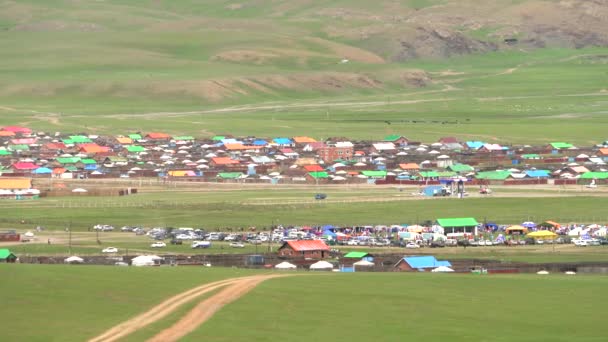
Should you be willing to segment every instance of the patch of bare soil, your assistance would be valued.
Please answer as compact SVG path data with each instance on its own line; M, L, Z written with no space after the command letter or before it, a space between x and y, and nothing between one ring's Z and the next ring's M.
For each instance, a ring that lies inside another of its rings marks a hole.
M209 299L220 296L214 300L214 303L218 303L222 306L233 300L238 298L259 283L267 279L278 276L276 275L269 276L257 276L229 279L206 284L192 289L172 297L155 306L149 310L126 321L89 340L89 342L106 342L118 340L136 331L165 317L182 305L193 300L202 295L224 286L236 284L236 287L229 287L230 291L225 290ZM207 314L208 318L219 308Z
M378 55L372 52L352 46L342 44L319 38L309 38L308 40L315 43L319 44L328 48L338 57L350 60L364 63L377 64L381 64L386 63L384 59Z
M251 277L247 279L243 279L235 282L211 297L201 302L177 322L172 326L162 331L152 338L147 342L169 342L176 341L190 333L213 316L218 311L226 305L238 299L254 288L260 283L268 279L284 276L286 275L268 275L264 276Z

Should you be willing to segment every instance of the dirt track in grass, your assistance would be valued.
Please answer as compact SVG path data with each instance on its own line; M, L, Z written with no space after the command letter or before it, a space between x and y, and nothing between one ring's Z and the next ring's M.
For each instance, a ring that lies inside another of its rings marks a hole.
M88 341L91 342L106 342L118 340L148 325L156 322L172 313L182 305L192 301L202 295L222 287L228 286L223 290L200 303L170 328L164 330L149 341L174 341L194 330L225 305L239 298L260 283L268 279L284 276L285 275L261 275L229 279L210 283L185 291L166 300L147 311L117 325Z

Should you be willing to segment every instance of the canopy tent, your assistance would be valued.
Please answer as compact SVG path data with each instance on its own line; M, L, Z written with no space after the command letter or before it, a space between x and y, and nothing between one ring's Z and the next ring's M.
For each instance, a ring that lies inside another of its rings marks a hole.
M275 265L276 270L277 269L285 270L290 269L295 269L297 268L296 265L294 265L288 262L285 261Z
M162 260L162 258L158 256L154 255L141 255L143 256L139 256L132 259L131 264L134 266L153 266L157 264L157 261Z
M360 261L353 263L353 266L358 267L356 266L362 267L367 267L376 265L372 262L365 260L360 260Z
M310 270L329 270L333 269L333 265L330 263L326 261L319 261L309 266Z
M530 221L526 221L521 224L521 226L528 228L535 228L536 226L536 224L535 223Z
M544 230L540 230L542 231L538 231L527 234L526 237L528 237L538 239L554 239L558 235L550 231Z
M71 256L65 259L64 258L64 263L71 263L69 264L76 263L83 263L84 261L85 260L77 256Z
M516 232L522 234L527 234L528 232L528 228L518 225L514 225L509 227L505 230L507 234L512 234Z

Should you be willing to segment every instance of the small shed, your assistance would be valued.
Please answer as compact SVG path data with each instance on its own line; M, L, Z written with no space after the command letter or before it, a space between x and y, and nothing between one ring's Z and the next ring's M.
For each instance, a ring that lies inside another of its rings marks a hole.
M8 263L12 263L16 262L17 258L17 256L12 253L9 249L0 249L0 263L3 262Z

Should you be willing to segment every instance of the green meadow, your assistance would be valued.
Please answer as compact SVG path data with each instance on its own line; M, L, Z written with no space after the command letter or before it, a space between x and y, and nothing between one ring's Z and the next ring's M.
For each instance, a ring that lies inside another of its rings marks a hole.
M227 305L208 321L182 340L187 341L239 341L243 340L270 341L282 340L299 341L319 340L390 341L409 339L480 341L603 341L603 302L608 278L601 276L528 275L482 276L466 274L414 274L392 273L314 274L303 272L299 276L268 280L235 302ZM236 269L168 268L131 268L80 266L2 265L0 269L5 280L0 286L3 308L17 318L3 328L3 341L81 341L92 337L170 296L201 284L225 278L260 273ZM194 304L190 302L165 319L125 338L130 341L145 339L174 322ZM576 329L572 329L573 319L579 318L576 323Z
M128 197L115 197L45 198L34 201L11 202L0 208L0 226L5 228L32 229L39 225L54 230L62 230L69 226L75 231L87 231L97 224L110 224L118 228L127 225L204 228L208 230L228 228L242 228L257 227L264 230L272 224L293 225L372 225L415 224L439 218L460 217L474 217L480 222L496 222L500 224L519 224L525 221L542 222L546 220L552 220L562 223L608 223L608 216L603 213L608 200L604 197L589 196L557 197L502 197L451 199L403 199L400 192L395 189L375 191L371 189L350 195L344 190L328 190L328 199L324 201L314 201L314 191L266 190L247 190L224 193L220 192L200 192L167 194L157 193L140 194ZM332 199L334 193L341 193L336 198ZM359 193L366 193L362 199Z

